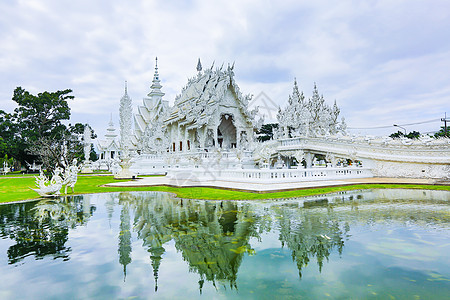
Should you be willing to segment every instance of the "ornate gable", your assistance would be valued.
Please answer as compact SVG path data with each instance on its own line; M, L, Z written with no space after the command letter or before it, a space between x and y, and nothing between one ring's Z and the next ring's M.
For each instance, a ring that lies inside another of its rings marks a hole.
M213 71L213 66L203 72L200 71L197 76L190 78L187 85L182 89L182 93L176 97L174 105L169 118L165 121L165 125L178 122L191 127L201 127L210 123L212 118L215 116L220 107L225 108L237 108L245 119L248 125L252 125L254 117L256 113L248 111L248 103L251 99L251 95L242 95L234 79L234 64L223 71L223 66Z

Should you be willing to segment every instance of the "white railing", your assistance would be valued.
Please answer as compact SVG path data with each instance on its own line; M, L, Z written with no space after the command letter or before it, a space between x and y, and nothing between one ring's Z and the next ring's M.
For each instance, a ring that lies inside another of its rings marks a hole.
M338 138L334 137L309 138L303 137L297 137L299 138L282 139L277 150L281 152L286 151L294 151L298 149L304 149L321 153L331 153L337 156L347 157L352 156L358 159L365 159L389 161L409 162L418 163L450 164L450 139L434 139L430 142L425 143L424 140L410 140L406 143L401 140L389 140L371 139L360 137L342 137Z
M344 168L320 168L298 169L226 169L222 170L218 169L208 169L202 168L186 170L173 170L169 171L168 176L173 178L182 179L182 178L196 181L202 181L219 180L245 182L266 183L274 183L291 182L325 180L335 180L351 178L362 178L373 177L372 171L368 168L354 167L348 167Z
M450 146L450 138L440 138L436 139L432 137L415 139L394 139L387 137L355 136L343 136L339 137L335 136L330 136L328 137L300 137L280 139L280 146L284 147L289 146L295 146L304 144L319 143L329 143L331 142L337 144L349 144L369 146L376 146L392 148L400 148L407 149L411 148L430 149L448 149Z

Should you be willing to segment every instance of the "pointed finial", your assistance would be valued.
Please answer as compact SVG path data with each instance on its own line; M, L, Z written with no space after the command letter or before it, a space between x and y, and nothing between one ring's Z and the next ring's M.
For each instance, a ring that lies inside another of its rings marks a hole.
M127 94L127 82L125 79L125 94Z
M155 69L153 81L157 81L159 80L158 65L158 59L156 56L155 61Z
M200 59L199 57L197 67L197 71L200 72L202 71L202 65Z

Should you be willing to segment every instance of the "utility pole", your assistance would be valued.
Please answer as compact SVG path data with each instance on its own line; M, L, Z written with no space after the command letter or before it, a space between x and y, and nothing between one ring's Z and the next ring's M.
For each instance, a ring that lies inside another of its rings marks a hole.
M450 122L450 119L447 119L446 114L445 112L445 117L440 119L442 120L440 121L444 122L444 135L445 137L449 136L447 134L447 122Z

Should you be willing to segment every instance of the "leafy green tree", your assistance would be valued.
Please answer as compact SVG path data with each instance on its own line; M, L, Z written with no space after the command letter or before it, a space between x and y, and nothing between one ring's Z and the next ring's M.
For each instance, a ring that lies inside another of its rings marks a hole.
M26 161L40 160L39 154L29 151L31 147L40 145L45 140L51 140L56 141L62 139L66 134L67 127L61 122L70 118L70 109L66 101L75 97L69 94L73 91L69 89L63 91L39 93L37 96L32 94L18 86L14 91L12 99L19 106L15 109L13 114L3 114L2 127L6 127L7 131L6 136L8 143L12 146L9 150L10 154L24 165Z
M14 119L17 123L20 129L21 136L27 141L33 141L43 137L59 138L63 136L66 128L62 122L64 120L69 120L70 116L70 109L66 101L75 97L69 94L73 91L69 89L63 91L39 93L37 96L31 94L20 87L16 87L12 100L16 102L18 106L14 112Z
M45 92L33 95L19 86L14 91L12 100L17 103L17 107L12 115L0 110L0 157L6 154L13 157L23 165L27 162L40 161L44 164L44 167L50 170L56 166L63 167L71 163L74 158L83 159L83 150L82 139L85 125L80 123L66 126L63 122L69 120L70 116L70 108L67 101L75 98L71 94L72 90L68 89L54 92ZM91 157L96 157L96 153L92 150ZM92 130L92 139L96 138L95 134Z
M274 130L278 128L278 124L276 123L269 123L271 124L266 124L262 125L260 130L257 131L258 135L257 139L262 142L265 141L269 140L273 138Z
M11 114L9 114L2 110L0 110L0 157L4 157L6 154L10 157L17 157L18 149L21 145L17 143L17 126L13 123Z
M421 136L420 132L414 131L410 132L406 135L407 138L412 139L416 139L420 138L420 134Z
M390 137L394 139L403 137L405 136L403 132L399 131L395 133L394 133L389 136Z
M434 134L434 137L438 138L439 137L450 137L450 128L447 128L447 135L445 134L445 130L444 126L441 126L441 129L437 132Z
M405 137L409 139L418 139L420 136L421 135L420 132L415 131L409 132L409 133L405 135L403 132L399 131L398 132L391 134L390 137L396 139L396 138L400 138Z

